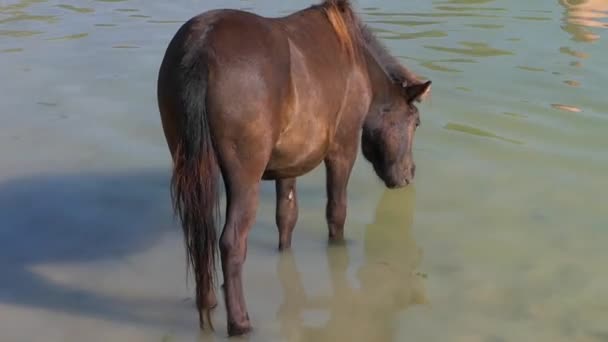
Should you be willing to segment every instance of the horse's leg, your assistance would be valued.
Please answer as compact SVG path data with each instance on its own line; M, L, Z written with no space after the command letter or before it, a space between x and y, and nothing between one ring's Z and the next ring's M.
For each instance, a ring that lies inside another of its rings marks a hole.
M254 223L257 209L260 184L232 184L227 187L227 213L226 222L220 240L221 261L224 280L224 296L227 313L228 331L229 335L241 335L251 330L251 326L247 310L243 292L242 269L246 258L248 233Z
M341 242L344 238L344 227L347 211L347 187L350 175L356 158L357 148L357 144L351 144L344 148L335 148L328 155L325 160L326 172L326 186L327 196L326 215L329 231L329 242Z
M291 248L292 233L298 217L298 209L296 185L296 178L290 178L288 179L280 179L276 181L276 222L279 233L279 250L282 251Z
M259 198L262 175L267 164L270 153L270 147L264 149L265 141L257 135L246 135L241 135L242 143L229 143L228 140L220 141L218 155L226 190L226 221L219 241L224 284L224 296L227 314L228 335L232 336L242 335L250 331L252 327L250 322L243 291L242 269L246 258L248 234L255 221ZM257 144L245 143L256 140Z

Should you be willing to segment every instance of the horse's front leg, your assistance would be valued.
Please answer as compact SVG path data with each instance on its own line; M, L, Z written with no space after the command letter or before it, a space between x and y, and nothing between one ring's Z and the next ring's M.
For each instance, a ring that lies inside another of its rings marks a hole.
M295 227L298 216L298 209L296 185L296 178L290 178L288 179L280 179L276 181L276 222L279 233L279 250L282 251L289 249L291 247L292 235L293 230Z
M327 194L326 215L329 231L329 242L341 242L344 238L344 227L347 211L347 187L349 179L356 157L356 146L348 150L341 150L340 153L329 154L325 161L326 171L326 188Z

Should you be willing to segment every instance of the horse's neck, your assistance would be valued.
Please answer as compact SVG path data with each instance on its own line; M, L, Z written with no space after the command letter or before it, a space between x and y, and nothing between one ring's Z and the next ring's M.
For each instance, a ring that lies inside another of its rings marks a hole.
M372 54L367 51L364 51L364 60L365 60L369 84L372 96L372 100L371 107L381 105L387 103L392 93L392 88L394 84L383 68L379 65L378 61L374 58Z

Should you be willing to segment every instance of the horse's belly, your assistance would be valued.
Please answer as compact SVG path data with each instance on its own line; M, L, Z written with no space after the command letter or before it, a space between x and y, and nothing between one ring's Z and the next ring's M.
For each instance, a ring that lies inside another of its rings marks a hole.
M283 136L273 150L271 157L264 174L263 179L269 179L290 178L303 175L311 171L319 165L324 159L327 153L330 142L329 134L318 134L322 132L318 131L314 134L306 134L306 132L300 132L300 134L292 134Z

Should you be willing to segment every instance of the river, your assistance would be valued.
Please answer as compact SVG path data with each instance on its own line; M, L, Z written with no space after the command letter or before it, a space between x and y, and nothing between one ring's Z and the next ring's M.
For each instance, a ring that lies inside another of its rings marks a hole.
M326 247L324 171L322 166L299 181L300 213L291 254L278 254L274 215L274 184L264 184L261 206L250 239L244 278L249 311L255 331L247 338L252 341L422 341L487 342L516 341L587 342L608 341L608 204L608 63L608 0L451 0L411 1L357 0L362 17L403 63L434 83L432 95L420 108L422 123L415 140L417 175L414 185L398 191L386 191L360 155L350 182L346 246ZM214 313L215 332L199 332L193 300L193 282L187 276L181 232L172 220L168 189L170 159L163 136L156 101L156 76L167 43L183 22L201 11L221 7L245 9L276 17L310 5L308 1L186 0L164 1L124 0L1 0L0 9L0 333L2 342L41 341L226 341L226 320L223 305Z

